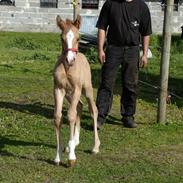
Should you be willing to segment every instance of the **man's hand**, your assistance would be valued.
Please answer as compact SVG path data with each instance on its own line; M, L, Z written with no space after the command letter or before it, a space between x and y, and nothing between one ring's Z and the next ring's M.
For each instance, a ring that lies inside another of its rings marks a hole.
M98 55L99 61L101 65L103 65L105 61L105 54L104 50L99 50Z
M140 60L139 67L142 68L147 67L148 59L146 55L143 55Z
M101 29L98 29L98 56L100 64L103 65L105 61L105 53L103 47L104 49L105 37L105 33L106 35L105 30Z
M148 48L149 44L150 36L144 36L142 37L143 43L142 41L143 45L143 55L140 60L139 67L142 68L147 67L148 59L147 57L148 53Z

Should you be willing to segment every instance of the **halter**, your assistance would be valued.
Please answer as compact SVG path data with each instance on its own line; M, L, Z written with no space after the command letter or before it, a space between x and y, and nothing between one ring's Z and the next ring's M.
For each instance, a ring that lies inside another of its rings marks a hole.
M75 52L77 55L78 49L74 48L67 48L69 49L64 49L63 53L64 51L64 55L65 54L69 51Z

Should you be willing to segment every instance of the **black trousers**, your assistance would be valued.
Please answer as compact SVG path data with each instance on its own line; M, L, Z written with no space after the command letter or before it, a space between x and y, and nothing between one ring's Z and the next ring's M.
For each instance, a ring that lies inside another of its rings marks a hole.
M113 89L118 69L121 65L122 88L121 99L121 115L124 116L132 116L135 114L136 108L136 103L138 87L138 76L139 54L139 48L138 46L126 47L121 47L112 45L108 45L106 51L106 60L102 67L101 79L101 83L99 88L98 90L96 103L98 110L99 114L98 117L98 121L102 122L103 123L106 117L110 110L112 103L113 93Z

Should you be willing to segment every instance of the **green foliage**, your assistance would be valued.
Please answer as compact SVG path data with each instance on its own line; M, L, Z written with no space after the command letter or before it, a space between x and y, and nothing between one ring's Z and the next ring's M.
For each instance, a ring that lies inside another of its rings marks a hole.
M38 61L36 60L43 61L47 61L51 60L50 55L47 55L43 53L39 52L35 52L30 55L17 55L16 60L20 61L24 61L22 62L27 61Z
M89 47L91 48L87 48L85 54L90 64L97 63L98 61L98 56L97 49L93 47Z
M20 38L15 38L12 40L7 44L7 48L13 47L16 48L22 49L33 50L40 49L41 45L40 43L37 43L32 40L27 38L22 37Z
M180 34L174 34L173 36L172 34L171 47L171 54L182 54L183 52L183 41L180 37ZM162 47L163 45L163 40L162 36L158 35L152 35L150 39L150 46L153 51L155 55L159 55L160 57Z
M180 35L173 35L172 37L171 52L173 54L182 54L183 52L183 41L181 38L180 40Z
M0 36L2 42L0 44L1 48L9 49L14 48L20 49L23 50L35 50L54 51L60 51L61 48L60 43L60 38L59 34L43 33L41 34L31 33L27 35L26 33L10 33L12 32L6 33L2 32Z

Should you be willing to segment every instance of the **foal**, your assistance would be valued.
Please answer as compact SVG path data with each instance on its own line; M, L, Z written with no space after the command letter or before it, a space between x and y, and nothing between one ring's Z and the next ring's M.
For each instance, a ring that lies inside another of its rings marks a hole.
M68 111L68 119L70 127L70 137L68 145L69 154L68 159L69 166L73 166L76 160L75 147L79 144L80 124L80 119L83 105L80 99L82 92L85 95L88 102L89 110L93 118L94 134L94 142L93 153L98 153L99 151L100 141L98 136L97 127L97 117L98 113L93 97L93 90L91 80L91 73L89 64L86 58L82 53L78 52L79 32L80 25L81 21L81 17L78 15L76 20L73 22L67 18L65 22L58 15L56 19L58 27L62 30L61 37L62 49L62 53L57 62L55 66L53 75L54 79L54 97L55 101L54 120L56 132L57 146L57 151L55 161L55 163L59 164L61 160L61 155L62 151L61 147L60 130L61 124L62 108L64 96L70 104Z

